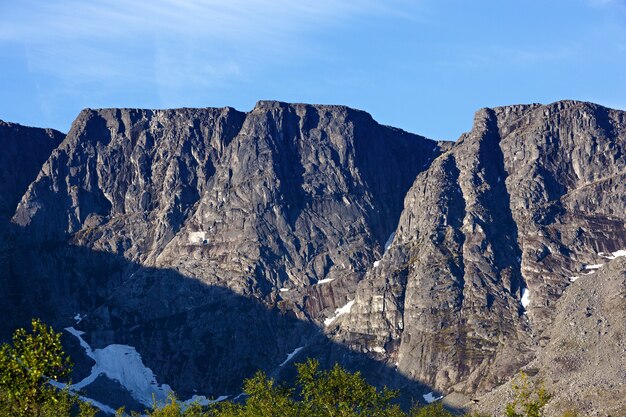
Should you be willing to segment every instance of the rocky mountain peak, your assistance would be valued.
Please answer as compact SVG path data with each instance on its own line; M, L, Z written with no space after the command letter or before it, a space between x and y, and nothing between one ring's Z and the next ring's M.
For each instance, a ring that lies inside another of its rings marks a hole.
M578 101L485 108L476 112L472 129L454 142L438 142L375 122L368 113L346 107L259 101L249 113L225 108L154 110L130 109L85 109L79 114L67 136L0 123L0 141L45 141L16 188L1 174L0 185L11 200L2 208L13 221L1 233L12 236L0 247L3 293L10 294L0 306L17 326L35 314L65 328L71 323L86 332L83 339L96 349L115 343L132 346L159 379L185 395L198 390L211 396L238 394L241 381L260 368L279 378L290 374L285 364L296 355L319 357L325 365L337 361L382 383L403 388L409 397L436 390L459 403L506 385L518 370L569 357L561 344L573 342L555 328L584 318L573 310L578 303L609 316L617 301L605 302L606 294L623 284L619 258L626 247L626 112ZM0 173L19 169L11 164L30 155L26 146L9 159L0 154ZM594 367L616 367L608 355L594 354ZM615 373L593 379L610 394ZM602 395L598 395L586 409L602 409ZM541 376L556 379L558 365ZM592 292L594 275L603 288ZM620 317L601 320L613 326Z
M0 220L4 220L12 215L16 208L19 201L29 185L35 178L39 172L42 165L49 156L53 149L57 147L64 137L64 134L55 130L26 127L18 124L4 122L0 120L0 163Z
M395 364L398 370L445 392L473 393L490 390L508 379L514 372L532 359L534 350L546 342L555 316L554 304L576 278L592 272L602 261L602 253L610 253L626 246L624 183L626 173L623 155L626 138L623 112L583 102L566 101L545 105L512 106L479 110L475 116L473 128L420 174L407 194L393 244L377 266L359 283L352 313L343 318L334 337L341 342Z

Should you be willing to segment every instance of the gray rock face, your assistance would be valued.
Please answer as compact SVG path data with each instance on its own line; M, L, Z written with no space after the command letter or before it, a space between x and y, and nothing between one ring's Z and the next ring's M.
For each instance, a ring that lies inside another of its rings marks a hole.
M226 109L149 111L143 110L85 110L79 115L62 145L54 152L16 210L13 221L24 229L25 240L38 242L37 251L23 254L24 275L37 277L56 272L54 282L36 283L35 304L47 304L55 316L71 317L77 312L87 314L91 340L97 345L126 342L137 347L153 369L176 389L208 388L219 396L217 389L236 389L243 378L259 367L271 370L283 361L286 354L318 333L313 323L319 323L346 302L397 224L404 196L418 173L442 152L441 146L433 141L376 123L368 114L340 106L289 105L277 102L260 102L249 114ZM308 323L305 330L295 319ZM262 308L277 314L261 313ZM253 300L246 304L240 296Z
M600 252L610 252L626 247L625 211L626 207L625 181L626 113L586 103L565 101L549 105L514 106L477 111L472 131L462 136L450 151L438 157L427 171L420 174L408 194L392 246L358 286L355 303L350 314L342 318L334 338L340 342L394 364L400 372L445 392L477 393L487 391L504 382L522 366L531 360L537 347L547 344L555 313L554 305L571 283L570 278L591 272L584 267L602 262ZM528 304L523 307L523 293L528 295Z
M543 385L553 396L545 411L545 416L561 416L564 410L576 410L583 416L620 416L626 414L626 354L626 339L624 333L624 324L626 320L626 258L620 257L609 261L595 273L578 279L567 288L556 304L553 325L546 331L549 342L538 350L536 358L523 369L535 386ZM477 404L482 410L503 414L504 399L512 398L512 383L508 382L482 397Z
M11 236L9 222L22 196L26 191L30 183L36 179L42 165L50 155L53 149L57 147L64 137L63 133L50 129L43 129L27 127L16 124L0 121L0 272L0 295L0 316L4 318L0 322L0 337L10 334L13 330L15 322L10 318L15 317L14 302L15 285L9 277L11 261L16 249L14 241Z
M620 306L607 300L607 291L573 290L612 252L626 248L626 113L587 103L565 101L547 105L511 106L477 111L473 129L454 143L439 143L376 123L367 113L343 107L261 102L248 114L231 109L123 110L84 110L22 198L12 218L18 249L6 262L4 280L13 283L13 306L30 306L19 313L25 319L36 314L65 327L78 312L84 318L78 325L94 348L117 342L134 346L157 376L185 396L196 390L208 395L239 394L241 380L260 368L275 376L289 376L281 364L289 353L302 346L301 354L366 370L379 382L403 387L413 384L460 396L478 395L504 385L522 366L569 355L557 329L573 317L575 304L586 304L608 315ZM604 355L597 363L620 366ZM623 342L623 332L607 333ZM584 387L587 373L576 374ZM620 262L610 261L618 276ZM607 373L611 382L620 375Z
M65 137L63 133L50 129L43 129L27 127L16 124L0 121L0 179L0 219L4 221L12 216L22 196L30 183L34 181L43 164L53 151Z

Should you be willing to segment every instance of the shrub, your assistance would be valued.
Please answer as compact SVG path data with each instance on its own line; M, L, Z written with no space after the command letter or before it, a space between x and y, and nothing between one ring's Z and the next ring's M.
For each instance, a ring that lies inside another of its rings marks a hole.
M72 410L76 410L80 417L86 417L95 415L95 411L90 405L82 403L67 389L59 389L50 385L48 381L58 381L69 374L72 366L69 358L63 351L60 340L60 334L55 332L37 319L33 319L31 323L32 329L30 333L23 329L16 330L12 339L12 344L5 343L0 346L0 414L4 416L23 417L61 417L71 415Z
M541 385L537 388L530 382L526 374L521 373L517 379L513 384L513 388L515 395L515 399L506 406L506 417L541 417L541 409L547 404L551 397L547 390Z

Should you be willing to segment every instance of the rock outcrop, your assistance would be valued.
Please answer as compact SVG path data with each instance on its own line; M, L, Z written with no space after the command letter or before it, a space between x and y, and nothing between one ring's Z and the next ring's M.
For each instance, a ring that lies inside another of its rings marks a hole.
M564 101L545 106L533 105L484 109L476 113L473 130L462 136L450 151L438 157L427 171L421 173L408 193L393 243L375 268L370 271L358 286L355 303L350 314L342 317L335 339L358 351L367 352L397 367L398 372L422 381L443 392L479 393L488 391L508 380L516 371L532 359L537 348L548 344L556 311L554 305L574 278L590 272L602 261L602 252L609 253L626 247L625 209L626 205L626 113L587 103Z
M607 369L621 364L595 351L587 362L577 352L605 343L618 358L624 342L622 298L609 295L623 286L623 262L616 259L603 267L611 253L626 248L626 112L574 101L483 109L476 113L473 129L455 143L437 142L377 123L366 113L340 106L319 106L263 101L247 114L230 108L158 110L108 109L82 111L64 140L43 164L38 176L34 167L24 174L24 184L7 193L16 249L5 260L2 282L11 283L11 305L17 322L35 314L62 326L76 323L94 349L116 343L133 345L158 378L185 396L197 391L208 395L238 394L241 381L260 367L274 376L289 377L286 362L313 354L326 363L337 361L375 376L378 384L432 390L464 400L509 386L511 377L523 368L550 380L558 392L578 392L563 380L556 381L560 363L570 363L580 385L618 389L620 374L586 372L596 363ZM593 327L578 314L577 306L584 306L611 328L596 338ZM574 342L562 328L573 322L585 328ZM602 404L591 401L583 410L602 412ZM620 410L624 403L616 400L605 410Z
M586 416L617 416L626 415L626 354L626 341L624 325L626 321L626 258L622 256L606 262L596 273L580 278L570 285L555 305L554 321L546 333L547 344L538 349L535 359L523 368L530 385L536 388L543 386L552 394L551 402L546 406L546 415L562 415L564 411L570 410ZM513 380L483 396L476 402L476 407L489 412L504 413L503 405L514 396Z
M0 337L5 337L11 333L15 327L16 321L12 320L15 315L15 284L11 278L10 268L11 260L16 250L9 222L20 200L29 186L36 178L43 164L64 138L64 134L55 130L26 127L18 124L8 123L0 120L0 272L0 295L0 314L3 318L0 322Z
M260 102L249 114L230 109L128 110L83 110L63 142L54 152L18 206L12 221L23 228L23 237L34 249L25 251L16 262L27 266L18 273L25 286L23 293L45 316L64 317L87 315L81 326L90 326L89 338L97 346L115 342L135 345L153 370L177 390L205 389L216 395L238 388L242 378L260 367L273 371L289 352L318 333L316 326L348 301L357 283L382 251L383 245L396 226L405 194L416 177L442 152L442 144L377 123L366 113L339 106L290 105L278 102ZM40 279L53 273L51 281Z
M17 124L0 121L0 164L0 220L5 221L11 217L30 183L34 181L43 164L51 154L52 150L56 148L64 138L64 134L52 129L44 129L28 127Z

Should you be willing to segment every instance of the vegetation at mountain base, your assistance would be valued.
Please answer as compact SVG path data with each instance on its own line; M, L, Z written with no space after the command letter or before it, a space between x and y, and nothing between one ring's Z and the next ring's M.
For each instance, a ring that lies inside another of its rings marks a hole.
M60 339L61 335L35 318L31 323L32 328L29 333L24 329L17 329L12 338L12 343L5 343L0 346L0 416L13 417L60 417L74 415L82 417L94 417L97 411L88 404L80 401L76 395L67 389L57 389L48 382L58 380L70 374L72 368L72 364L69 357L64 353Z
M551 398L551 394L541 385L536 389L529 380L527 374L520 373L513 384L513 388L515 395L514 400L506 405L506 417L542 417L541 411Z
M294 417L454 417L458 415L446 409L440 401L424 406L415 405L408 413L404 411L394 402L400 392L386 389L378 390L366 382L359 372L350 373L337 364L331 370L321 370L316 360L309 359L304 363L296 364L298 372L295 386L279 385L261 372L244 382L244 392L248 397L242 402L223 401L204 408L196 404L186 408L173 397L165 407L154 407L152 411L146 411L147 417L273 417L277 416ZM506 417L542 417L541 411L551 396L543 387L535 388L524 374L520 374L514 387L515 399L506 407ZM471 412L463 417L489 417L485 414ZM562 417L575 417L578 415L565 412ZM124 417L124 412L120 411L117 417ZM131 416L138 417L139 413L132 413Z
M403 411L394 401L400 393L386 388L379 390L367 383L359 372L351 373L337 364L329 370L323 370L315 359L309 359L304 363L296 364L297 376L294 386L279 384L261 371L244 382L245 399L240 402L224 401L204 407L196 403L189 405L179 401L173 394L164 406L155 406L141 414L134 412L127 414L122 407L117 411L116 417L145 415L149 417L385 417L455 417L453 413L445 409L441 401L424 406L415 406L408 412ZM61 389L49 383L68 376L72 368L71 360L63 351L60 340L61 335L37 319L33 319L31 332L19 328L13 335L12 342L0 345L0 417L95 417L99 412L67 388ZM506 417L541 417L543 408L552 397L543 386L535 387L523 373L517 377L513 386L516 398L506 406ZM562 417L575 417L576 413L566 411ZM464 417L487 417L481 414L470 413Z

